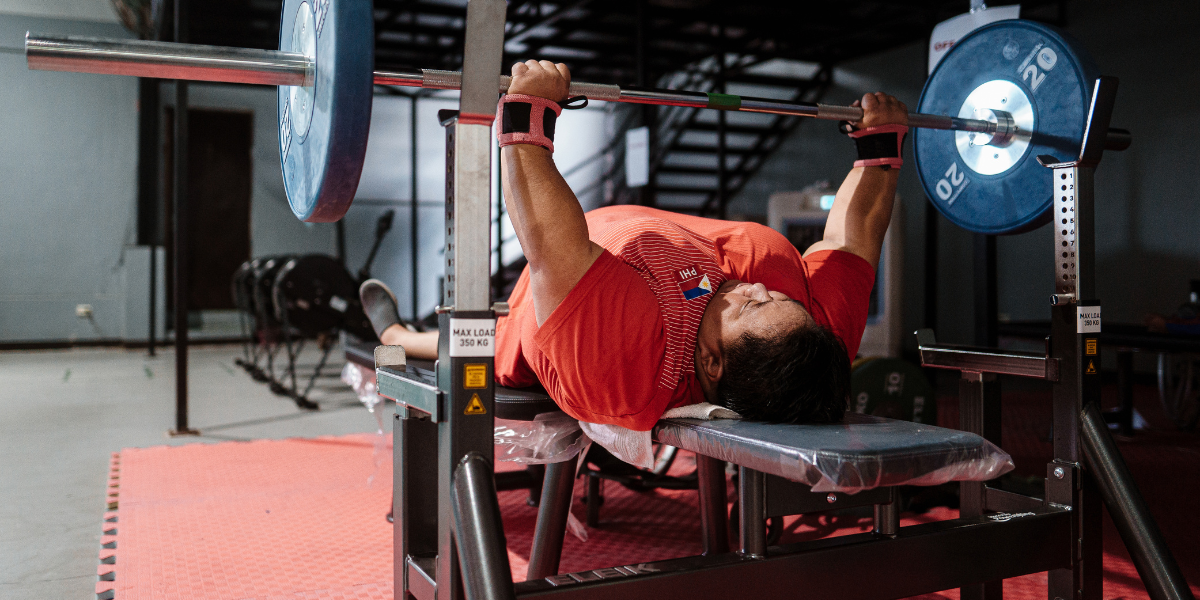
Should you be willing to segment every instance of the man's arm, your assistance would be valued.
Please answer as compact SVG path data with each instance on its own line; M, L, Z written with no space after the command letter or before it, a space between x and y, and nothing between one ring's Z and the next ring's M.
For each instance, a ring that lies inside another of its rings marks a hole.
M529 144L514 144L503 148L501 154L502 185L508 213L529 264L531 289L537 324L542 325L601 254L603 248L590 241L584 213L577 199L557 169L549 150ZM509 93L531 95L561 102L566 97L571 76L565 65L531 60L513 65Z
M899 170L871 166L853 168L840 187L828 217L823 240L812 245L805 251L805 255L822 250L843 250L864 258L874 268L878 267L883 241L890 221L895 198ZM893 124L907 124L907 108L903 103L885 94L865 94L863 100L855 102L855 106L861 105L864 111L863 120L853 124L859 128Z

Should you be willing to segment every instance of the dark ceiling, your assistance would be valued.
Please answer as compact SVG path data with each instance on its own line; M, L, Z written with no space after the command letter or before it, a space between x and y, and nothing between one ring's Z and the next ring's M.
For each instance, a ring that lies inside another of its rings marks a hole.
M509 3L505 63L530 58L543 58L567 63L579 80L630 85L639 83L639 30L644 36L644 84L721 50L754 58L753 62L784 57L828 66L927 38L934 24L968 9L966 0L949 2L926 0L799 2L688 0L567 0L560 2L516 0ZM466 0L375 0L376 69L403 67L460 69ZM277 48L280 0L228 0L219 2L189 2L189 41L196 43L265 48ZM1023 4L1023 17L1059 24L1065 20L1064 1L1035 0Z

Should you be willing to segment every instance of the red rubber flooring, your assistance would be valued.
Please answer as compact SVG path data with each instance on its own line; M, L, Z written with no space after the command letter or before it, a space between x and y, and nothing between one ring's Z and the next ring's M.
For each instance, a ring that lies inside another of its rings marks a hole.
M124 450L114 457L97 592L101 599L307 599L392 598L392 527L385 520L391 490L390 445L374 435L226 443ZM695 491L660 491L640 494L609 484L600 527L590 529L585 543L568 533L561 570L575 571L697 554L700 550ZM1191 507L1200 487L1200 436L1160 430L1143 433L1120 446L1196 594L1200 595L1200 550L1200 518ZM1044 394L1005 394L1005 424L1020 471L1043 472L1048 447L1035 432L1041 421L1029 417L1034 405L1045 406ZM524 579L536 512L525 504L527 491L512 491L499 494L515 579ZM1143 598L1148 597L1110 521L1105 530L1105 598ZM792 517L786 522L783 542L866 531L869 518ZM1044 573L1006 581L1007 598L1045 599ZM922 515L905 515L903 524L953 518L956 511L940 507ZM691 469L690 456L677 461L678 472ZM947 591L924 598L957 598L957 591ZM949 423L958 418L948 405L942 413ZM582 520L584 507L575 501L575 512ZM582 496L582 479L575 493Z

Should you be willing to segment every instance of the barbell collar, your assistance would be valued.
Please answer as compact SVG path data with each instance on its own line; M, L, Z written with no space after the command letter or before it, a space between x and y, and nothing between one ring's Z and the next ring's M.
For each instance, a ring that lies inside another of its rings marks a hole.
M27 63L30 69L247 84L301 86L312 85L316 74L314 62L301 54L278 51L163 42L72 36L27 35L25 43ZM620 87L615 85L571 82L569 96L585 96L593 100L774 114L851 122L862 120L862 108L802 102L793 102L713 93ZM461 72L427 69L374 71L374 84L381 85L452 90L461 89ZM909 127L997 134L997 124L989 121L910 112L908 119ZM1105 147L1109 150L1124 150L1131 144L1131 134L1126 130L1111 128ZM506 92L512 79L503 74L499 79L498 92Z

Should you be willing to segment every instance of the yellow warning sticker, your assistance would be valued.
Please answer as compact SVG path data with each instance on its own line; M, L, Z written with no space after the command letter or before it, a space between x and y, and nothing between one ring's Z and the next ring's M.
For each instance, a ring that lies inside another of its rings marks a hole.
M1085 338L1085 351L1086 355L1098 355L1098 339L1092 338Z
M464 369L463 387L467 389L482 389L487 387L487 365L483 363L465 364Z
M1085 374L1096 374L1097 371L1094 365L1094 361L1088 360L1088 365L1086 369Z
M482 415L486 414L486 410L478 395L479 394L473 394L463 413L465 415Z

